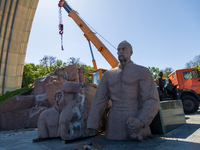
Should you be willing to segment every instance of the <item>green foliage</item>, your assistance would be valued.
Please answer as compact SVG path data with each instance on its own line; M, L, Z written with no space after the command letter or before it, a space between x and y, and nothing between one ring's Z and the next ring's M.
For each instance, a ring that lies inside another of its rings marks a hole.
M70 57L68 60L68 64L70 65L74 64L78 64L80 60L80 58L78 58Z
M79 67L82 67L83 69L83 74L85 75L85 73L92 71L94 71L94 67L89 66L77 63L78 68ZM87 76L89 75L85 76L86 77L87 83L91 83L92 81L92 76Z
M22 87L28 86L29 84L33 83L35 79L39 78L46 75L47 74L51 72L54 72L56 68L56 67L63 68L66 66L66 63L61 60L56 60L56 58L52 56L45 56L40 60L40 64L38 65L36 65L32 63L25 64L24 67L22 83Z
M160 71L159 68L152 67L148 67L148 68L150 71L154 79L156 79L156 78L158 75Z
M35 79L34 74L35 65L32 63L28 63L30 64L26 64L24 65L23 76L22 83L22 87L26 86L31 83L33 83Z
M163 78L168 78L169 74L173 72L173 69L170 67L166 67L165 69L159 70L159 68L152 67L148 67L148 68L150 71L154 79L156 79L156 78L161 71L163 72Z
M22 87L28 86L30 84L34 82L34 80L43 76L44 76L49 73L54 72L57 67L61 68L65 68L66 66L66 62L62 62L64 61L57 59L56 61L56 58L51 56L44 56L43 59L40 60L40 64L38 65L36 65L32 63L25 64L24 67L22 83ZM90 71L93 71L94 69L93 67L85 65L79 63L79 59L77 59L73 57L72 57L68 60L70 60L69 64L73 64L76 63L78 67L82 67L83 69L83 74L86 75L84 74ZM87 82L91 82L92 81L92 77L90 76L86 76Z
M198 73L200 76L200 65L196 65L196 66L192 68L195 68L197 71L198 69Z
M173 71L174 70L170 67L166 67L166 68L162 70L163 74L163 78L168 78L168 77Z
M49 73L48 69L44 69L46 68L42 65L36 65L32 63L29 63L24 65L23 76L22 83L22 87L28 86L29 84L33 83L36 78L39 78L47 74L48 73Z
M67 66L65 61L64 63L63 61L58 59L58 61L57 59L53 66L53 70L54 70L57 68L55 67L64 68Z
M55 64L56 60L56 57L50 56L45 55L40 61L40 64L44 66L47 71L48 72L52 72L52 68L53 70L52 66Z
M1 105L8 99L14 96L23 94L24 93L32 89L33 87L26 86L26 87L19 89L18 89L14 91L10 91L12 92L7 91L4 95L0 96L0 105Z
M200 65L195 65L197 66L193 67L194 68L197 70L197 68L200 72Z

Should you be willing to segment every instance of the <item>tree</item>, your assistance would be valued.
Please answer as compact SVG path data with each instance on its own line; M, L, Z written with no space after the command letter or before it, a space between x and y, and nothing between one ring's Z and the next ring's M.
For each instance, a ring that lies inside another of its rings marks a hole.
M60 68L65 68L67 66L66 62L62 62L64 61L58 59L57 61L56 59L56 61L52 67L54 71L57 67Z
M56 57L50 56L45 56L40 60L40 64L38 65L33 64L35 63L29 63L24 65L23 77L22 82L22 87L28 86L29 84L33 83L35 79L39 78L46 75L51 72L54 72L56 68L57 67L61 68L65 68L66 66L66 62L64 62L61 60L56 60ZM72 64L76 63L78 67L82 67L83 69L83 73L85 76L85 73L89 72L94 70L94 68L90 66L84 65L79 63L79 59L77 59L73 57L71 57L70 60L70 64ZM86 76L87 82L91 82L92 81L92 77L90 76Z
M55 63L56 61L56 57L50 56L45 55L40 61L40 64L45 66L45 68L49 71L47 72L51 72L52 71L52 67Z
M196 55L198 56L195 56L193 60L191 60L188 62L187 62L185 66L187 67L185 68L192 68L196 66L196 65L200 65L200 55Z
M35 79L33 69L34 67L32 66L36 66L32 63L28 63L30 64L26 64L24 65L23 76L22 83L22 87L24 87L34 82Z
M77 63L77 67L82 67L83 69L83 75L85 75L85 73L92 71L94 71L94 67L89 66ZM89 75L85 76L86 77L87 83L91 83L92 81L92 76L87 76Z
M44 76L49 73L48 70L44 69L45 68L44 65L36 65L32 63L27 63L29 64L25 64L24 67L23 74L22 83L22 87L28 86L30 84L34 82L34 80L43 76Z
M171 74L173 71L174 70L170 67L166 67L166 68L162 70L163 74L163 78L168 78L169 74Z
M148 68L152 75L155 80L158 75L160 71L159 68L152 67L148 67Z
M56 60L56 57L50 56L45 55L40 61L40 64L38 65L33 64L35 63L29 63L24 65L23 76L22 83L22 87L26 86L34 82L34 80L43 76L44 76L49 73L55 71L55 69L58 65L58 67L62 67L66 66L66 63L61 61L62 60Z
M196 68L195 69L200 71L200 65L196 65L196 66L192 68Z
M68 60L68 64L71 65L79 63L80 58L69 57L71 58L69 59Z

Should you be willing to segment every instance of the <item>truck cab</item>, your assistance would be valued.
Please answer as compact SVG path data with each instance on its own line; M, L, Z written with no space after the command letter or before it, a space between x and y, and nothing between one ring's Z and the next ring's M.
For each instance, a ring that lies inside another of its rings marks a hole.
M186 68L188 69L183 69L177 70L171 73L168 77L171 81L174 86L175 86L177 93L178 99L181 99L183 104L183 106L185 113L192 113L196 112L199 108L200 96L200 77L198 71L193 68Z

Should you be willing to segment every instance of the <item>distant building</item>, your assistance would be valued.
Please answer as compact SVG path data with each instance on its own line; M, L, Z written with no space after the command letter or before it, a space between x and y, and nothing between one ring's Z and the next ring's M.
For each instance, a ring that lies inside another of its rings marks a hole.
M38 3L39 0L0 0L0 94L4 94L7 91L11 91L16 89L21 88L22 79L23 71L24 64L28 41L32 23Z

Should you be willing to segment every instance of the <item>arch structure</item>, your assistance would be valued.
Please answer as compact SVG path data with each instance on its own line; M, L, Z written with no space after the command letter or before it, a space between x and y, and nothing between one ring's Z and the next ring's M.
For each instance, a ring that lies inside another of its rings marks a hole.
M27 47L29 36L31 29L32 24L35 13L39 0L0 0L0 94L4 94L7 91L11 91L16 89L21 88L24 64Z

